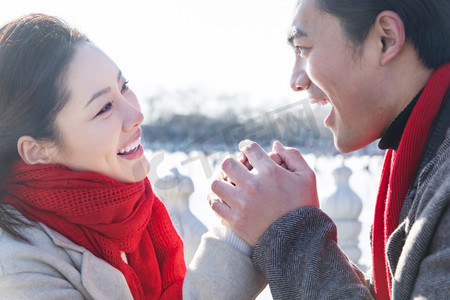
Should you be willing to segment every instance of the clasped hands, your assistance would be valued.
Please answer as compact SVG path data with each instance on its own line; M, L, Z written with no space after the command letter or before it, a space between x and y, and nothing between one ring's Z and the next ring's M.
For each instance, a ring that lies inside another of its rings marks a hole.
M244 141L239 144L239 148L243 155L241 161L231 158L225 159L222 164L222 177L214 180L211 186L212 193L208 195L209 204L225 225L229 226L238 236L254 247L260 238L269 227L280 218L290 212L306 206L319 207L315 174L297 149L285 147L280 142L274 142L272 152L268 154L256 142Z

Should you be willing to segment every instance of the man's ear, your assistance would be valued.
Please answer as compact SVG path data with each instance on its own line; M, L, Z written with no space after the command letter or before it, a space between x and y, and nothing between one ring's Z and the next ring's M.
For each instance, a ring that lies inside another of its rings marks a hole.
M396 57L402 50L405 43L405 34L404 25L402 20L398 14L392 11L382 11L377 17L375 21L375 29L380 42L381 55L380 56L380 62L383 66Z
M23 136L18 139L17 146L18 152L24 162L29 165L40 164L49 164L52 160L49 154L48 148L41 143L37 141L32 137L28 136Z

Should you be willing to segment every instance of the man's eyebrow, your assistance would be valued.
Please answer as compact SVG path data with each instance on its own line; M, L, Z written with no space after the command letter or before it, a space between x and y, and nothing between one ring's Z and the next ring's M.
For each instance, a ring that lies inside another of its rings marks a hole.
M92 96L87 103L85 107L86 107L96 99L101 96L105 94L110 92L111 91L111 87L107 87L93 94ZM118 78L117 76L117 81L119 82L122 76L122 73L119 69Z
M291 45L293 45L293 41L295 38L302 37L307 37L307 36L306 32L305 32L298 27L296 26L292 26L289 32L288 31L287 43Z

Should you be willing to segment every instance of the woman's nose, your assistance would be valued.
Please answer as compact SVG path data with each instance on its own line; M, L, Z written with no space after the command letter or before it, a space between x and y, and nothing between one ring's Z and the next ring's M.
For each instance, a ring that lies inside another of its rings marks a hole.
M311 83L309 78L305 71L297 71L297 73L294 69L294 71L291 78L291 88L295 91L301 91L307 89L310 85Z
M144 118L144 116L139 106L132 105L132 104L128 102L125 109L124 110L124 114L125 114L123 122L123 127L124 131L130 130L137 126L138 126L143 122Z

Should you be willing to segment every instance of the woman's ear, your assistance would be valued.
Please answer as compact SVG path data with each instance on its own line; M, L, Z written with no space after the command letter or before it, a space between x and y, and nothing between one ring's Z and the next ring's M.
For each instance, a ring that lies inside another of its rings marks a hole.
M32 137L28 136L23 136L18 139L17 148L18 152L24 162L29 165L40 164L47 164L51 163L51 158L49 154L48 148L41 143L37 141Z
M388 62L397 57L402 50L405 43L405 34L404 25L402 20L398 14L392 11L382 11L377 17L375 21L375 28L378 38L380 42L380 61L381 65L385 66Z

